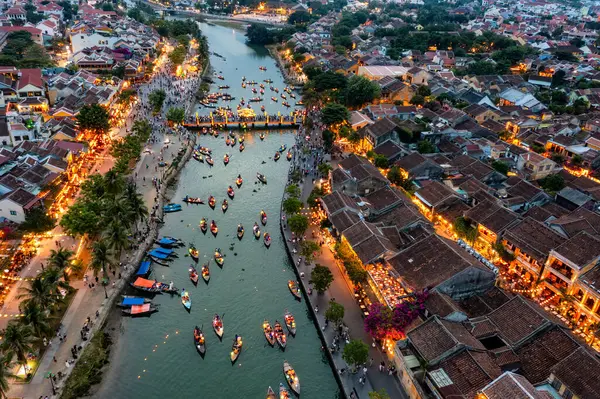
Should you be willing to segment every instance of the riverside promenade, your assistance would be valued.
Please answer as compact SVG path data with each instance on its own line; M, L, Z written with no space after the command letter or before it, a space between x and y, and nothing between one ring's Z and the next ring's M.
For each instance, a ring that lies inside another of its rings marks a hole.
M298 275L298 279L303 289L304 298L310 302L309 308L318 325L321 337L326 343L324 350L329 352L329 357L335 366L338 382L343 386L345 398L368 398L368 392L385 389L391 398L405 399L407 396L397 377L388 375L387 370L381 373L377 367L383 361L387 366L391 361L377 346L373 346L374 340L364 331L363 322L363 314L355 299L351 283L342 267L336 260L333 253L327 246L323 246L320 254L308 265L304 262L298 263L298 254L300 249L297 243L292 243L292 233L281 216L280 227L285 240L286 249ZM354 374L350 372L350 366L343 360L342 355L345 342L341 338L339 342L340 350L333 353L329 351L336 333L333 323L326 326L324 314L328 307L331 299L344 306L345 310L343 322L349 329L350 339L359 339L369 345L369 359L366 364L367 369L366 380L364 384L359 383L359 379L363 374L361 370ZM326 292L322 294L313 291L312 295L308 295L309 282L313 265L318 264L328 267L334 276L334 281ZM301 199L305 204L314 186L310 177L305 177L300 185L302 191ZM308 238L314 233L317 237L320 233L318 227L311 224L305 234ZM310 218L310 208L304 208L301 213ZM342 369L347 369L342 375L338 372ZM295 154L300 153L296 148ZM299 277L304 273L304 278Z

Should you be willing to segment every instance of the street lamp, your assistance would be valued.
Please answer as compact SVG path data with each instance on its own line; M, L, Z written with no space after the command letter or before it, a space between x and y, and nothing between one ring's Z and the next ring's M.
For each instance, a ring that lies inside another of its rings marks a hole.
M54 383L54 379L53 381L54 374L53 374L50 372L48 372L45 377L50 380L53 395L56 395L56 389Z
M107 286L109 282L107 278L105 276L102 280L102 285L104 289L105 295L105 299L108 299L108 295L107 293L106 286Z

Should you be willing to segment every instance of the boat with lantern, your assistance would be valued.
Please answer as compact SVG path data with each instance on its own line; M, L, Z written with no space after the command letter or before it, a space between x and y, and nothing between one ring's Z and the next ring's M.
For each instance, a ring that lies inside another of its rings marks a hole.
M196 285L198 285L197 284L199 277L198 273L194 266L192 265L190 265L189 270L189 277L193 284Z
M227 190L227 195L228 195L230 199L234 199L235 194L234 190L230 185Z
M184 289L182 289L181 294L181 301L185 309L189 312L191 309L191 299L189 293Z
M297 300L301 301L301 292L297 281L289 280L288 283L288 287L291 293Z
M222 203L222 212L225 213L228 209L228 202L225 198Z
M225 166L226 165L229 163L230 159L229 155L227 154L225 154L223 158L223 162Z
M280 158L280 153L278 152L277 151L273 157L273 159L275 162L279 160Z
M224 258L220 248L216 248L214 253L214 257L215 261L219 267L222 267L224 263Z
M212 324L214 332L220 338L218 339L222 339L224 332L224 327L222 319L218 314L215 314L213 318Z
M203 265L201 271L202 277L206 284L208 284L210 279L210 275L209 262L208 262L204 264Z
M272 348L275 345L276 339L273 329L267 319L266 318L263 322L263 332L267 341Z
M237 179L236 177L236 184L239 189L241 187L243 183L243 179L242 179L241 175L238 175Z
M271 237L269 233L265 232L264 235L264 245L268 248L270 247L271 243Z
M195 326L194 331L194 344L199 354L203 357L204 357L206 350L205 342L205 338L203 333L201 329L197 326Z
M198 197L191 197L187 195L183 198L183 200L181 201L191 204L204 204L204 201L202 200Z
M232 363L232 364L236 362L242 350L242 344L243 346L242 337L236 334L235 338L234 338L232 346L232 350L230 354L230 359Z
M216 204L216 200L214 196L210 195L212 196L209 196L208 203L209 207L212 207L210 208L215 209Z
M287 382L290 388L298 395L300 395L300 383L299 378L296 373L292 366L285 360L283 366L283 371Z
M287 338L285 333L280 323L276 320L273 331L277 342L281 349L285 350L287 343Z
M261 234L259 226L255 221L253 228L253 233L255 237L257 240L259 239Z
M289 332L292 336L295 336L296 332L296 324L294 316L288 311L286 309L284 316L284 321Z
M191 258L196 262L198 262L199 256L199 251L194 245L190 245L189 249L188 247L188 252Z
M265 211L263 210L261 210L260 215L260 219L263 226L265 226L267 223L267 215Z
M218 228L214 220L211 221L210 230L211 232L215 237L218 233Z
M237 236L240 241L243 238L244 234L244 227L240 224L238 224L237 232Z
M208 229L207 222L205 218L202 218L200 222L200 228L202 232L203 233L205 234L206 233Z

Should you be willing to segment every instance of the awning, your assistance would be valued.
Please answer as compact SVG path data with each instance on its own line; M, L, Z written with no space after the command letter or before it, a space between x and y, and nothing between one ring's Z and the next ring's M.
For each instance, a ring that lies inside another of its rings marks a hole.
M126 306L143 305L144 303L144 298L139 297L136 297L132 298L124 298L121 305Z
M173 251L172 249L160 248L156 248L153 250L167 255L169 255L174 252Z
M155 257L159 259L167 259L168 255L165 254L157 251L155 250L152 251L147 254L154 257Z
M149 261L145 261L143 262L142 262L136 274L136 275L143 276L147 274L149 270L151 262Z
M150 280L140 277L138 277L133 284L135 286L139 287L150 288L154 285L154 281Z

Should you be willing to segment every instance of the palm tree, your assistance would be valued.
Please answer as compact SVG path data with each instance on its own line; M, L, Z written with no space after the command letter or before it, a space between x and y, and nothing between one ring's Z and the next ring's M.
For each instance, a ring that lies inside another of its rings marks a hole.
M27 354L33 351L32 344L34 339L31 327L20 324L13 320L8 325L2 332L3 339L2 348L7 356L11 359L16 356L18 363L24 366L27 364Z
M129 244L128 231L124 225L116 220L110 222L107 228L103 233L103 237L106 241L108 247L116 253L115 259L119 260L122 251L127 248Z
M60 289L68 290L72 288L71 287L68 282L68 277L63 269L61 270L55 267L45 270L40 276L45 280L49 290L51 294L60 295ZM59 302L56 299L55 302Z
M105 240L101 240L93 243L92 255L92 259L90 265L94 271L94 275L96 275L101 271L103 272L103 276L106 277L107 273L107 266L111 266L111 260L109 254L109 249L107 245Z
M39 305L33 302L26 302L21 304L21 311L23 315L19 320L21 324L30 326L36 338L40 339L49 336L52 332L52 331L48 322L49 316Z
M74 253L73 251L64 248L60 248L57 250L52 250L49 259L49 265L57 268L62 270L69 266L72 260Z
M52 292L51 286L48 280L40 277L38 277L33 280L28 281L29 287L22 287L18 290L24 292L16 297L19 299L26 298L26 302L34 303L44 310L49 309L53 306L56 301Z
M148 210L142 195L138 192L135 183L129 182L126 187L125 193L128 203L131 215L133 218L135 223L142 221L147 218L148 214Z
M123 225L127 228L130 228L134 222L134 218L130 204L128 199L125 194L122 194L112 199L106 199L104 208L106 211L104 218L107 226L111 221L115 221Z
M121 175L115 170L111 168L104 176L104 185L107 193L111 194L115 196L123 190L124 181Z
M9 388L8 378L13 377L13 375L10 370L12 369L11 360L5 355L0 358L0 398L5 399L7 398L7 393L10 387Z

